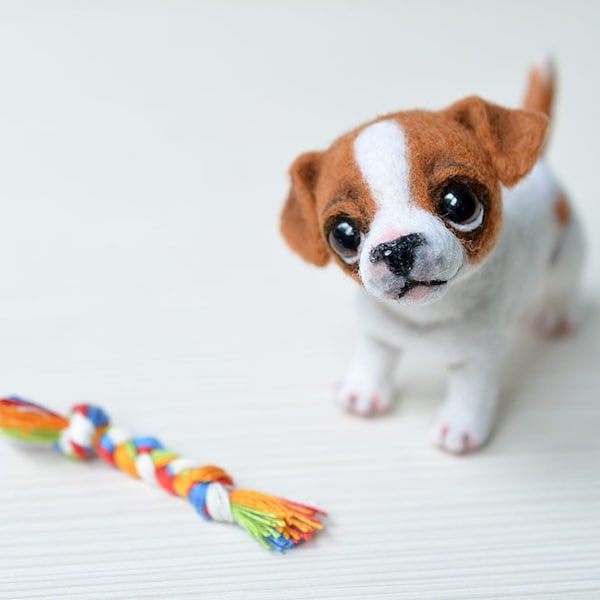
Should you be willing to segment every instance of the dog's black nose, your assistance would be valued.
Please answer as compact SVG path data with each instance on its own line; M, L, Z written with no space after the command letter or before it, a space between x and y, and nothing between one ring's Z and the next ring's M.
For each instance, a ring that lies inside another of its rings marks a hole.
M407 276L413 268L416 248L425 243L425 238L420 233L413 233L379 245L372 249L369 256L371 262L375 263L383 261L387 264L389 270L396 276Z

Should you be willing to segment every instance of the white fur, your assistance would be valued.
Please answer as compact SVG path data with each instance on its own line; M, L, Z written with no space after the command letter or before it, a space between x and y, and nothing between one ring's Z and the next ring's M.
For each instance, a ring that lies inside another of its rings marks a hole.
M365 129L355 140L355 158L379 207L361 251L360 271L365 287L360 293L361 337L347 376L338 391L338 402L359 414L371 414L387 407L391 401L390 375L397 352L420 348L433 360L446 365L449 370L448 395L432 431L433 442L448 451L459 453L474 449L485 443L493 427L499 384L498 368L505 348L506 325L535 309L541 316L542 327L553 330L566 320L572 320L582 261L582 239L577 222L573 221L566 227L558 225L554 211L560 188L544 164L540 161L528 176L511 189L503 189L504 225L495 247L480 265L470 265L459 241L439 218L411 204L404 135L399 125L392 121L381 121ZM370 249L381 243L412 232L423 233L428 243L417 256L411 277L418 280L433 279L451 280L442 288L426 288L406 301L394 299L403 278L390 282L391 276L382 263L373 265L368 257Z
M348 408L354 413L366 416L387 411L392 405L391 373L395 360L394 354L390 352L390 348L380 342L371 335L362 335L359 339L358 345L354 358L347 375L337 391L337 398L343 408Z
M404 134L399 124L393 120L383 120L367 127L358 135L354 143L356 161L377 205L378 209L364 241L359 263L360 275L366 289L377 298L386 299L396 297L400 288L405 284L404 279L393 276L382 263L374 264L369 259L370 250L380 244L417 231L426 238L428 243L418 248L412 276L420 280L447 280L455 276L465 260L462 245L438 217L412 203L409 186L410 170L406 155L406 143ZM433 288L423 288L411 294L410 302L431 303L442 295L443 289Z
M389 211L393 211L400 215L407 206L410 198L409 185L409 169L406 157L406 143L404 135L398 123L393 120L383 120L367 127L358 135L354 143L354 149L356 160L367 183L380 208Z
M543 78L546 82L550 82L553 77L555 69L554 61L550 53L545 53L540 56L536 62L536 65L540 72Z

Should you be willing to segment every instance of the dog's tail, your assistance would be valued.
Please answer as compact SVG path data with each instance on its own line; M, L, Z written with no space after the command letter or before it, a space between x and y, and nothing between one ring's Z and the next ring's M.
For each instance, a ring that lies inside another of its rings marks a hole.
M545 56L535 64L530 71L527 91L523 105L523 108L542 112L551 118L551 116L555 92L556 78L554 62L550 56Z

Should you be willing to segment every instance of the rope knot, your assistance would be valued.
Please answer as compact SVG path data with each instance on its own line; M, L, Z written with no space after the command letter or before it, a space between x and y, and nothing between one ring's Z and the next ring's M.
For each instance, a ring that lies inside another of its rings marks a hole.
M109 417L101 408L90 405L82 404L73 407L68 419L68 424L61 432L55 447L66 456L78 459L87 459L94 455L99 440L109 426Z
M198 513L205 519L231 523L235 522L232 512L230 494L233 484L232 478L221 468L210 465L201 467L184 469L175 475L173 482L173 489L177 494L187 498Z
M101 408L89 405L76 405L69 416L65 417L37 404L13 396L0 399L0 434L22 441L54 444L55 448L68 457L84 459L96 453L107 462L132 476L161 487L171 493L188 499L200 515L207 519L238 524L267 548L283 551L311 538L323 525L320 519L325 513L313 507L254 491L234 489L232 478L221 468L210 465L201 467L194 461L168 450L153 436L132 437L122 428L110 426L108 416Z

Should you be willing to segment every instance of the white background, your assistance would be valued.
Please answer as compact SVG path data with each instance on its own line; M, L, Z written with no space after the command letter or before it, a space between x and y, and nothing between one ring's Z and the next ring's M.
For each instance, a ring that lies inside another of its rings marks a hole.
M284 556L268 553L236 527L202 522L187 504L113 471L103 463L74 464L53 453L25 452L6 443L0 455L0 599L20 598L421 599L535 598L568 600L600 598L600 430L599 387L600 201L598 183L600 18L594 2L226 2L0 2L0 393L19 394L64 412L81 400L105 406L115 421L140 434L157 434L171 449L229 469L240 485L315 503L330 512L325 534ZM287 168L300 151L322 148L351 127L384 112L414 107L439 108L471 92L515 107L522 98L529 61L548 48L559 59L560 87L549 157L582 214L589 239L584 321L578 335L549 345L522 334L506 372L503 410L497 433L483 453L458 460L431 448L425 435L443 391L443 379L423 357L397 373L402 384L398 408L386 418L364 421L340 413L331 403L331 388L346 366L354 336L354 284L334 268L317 270L292 255L278 235L278 215L288 189Z

